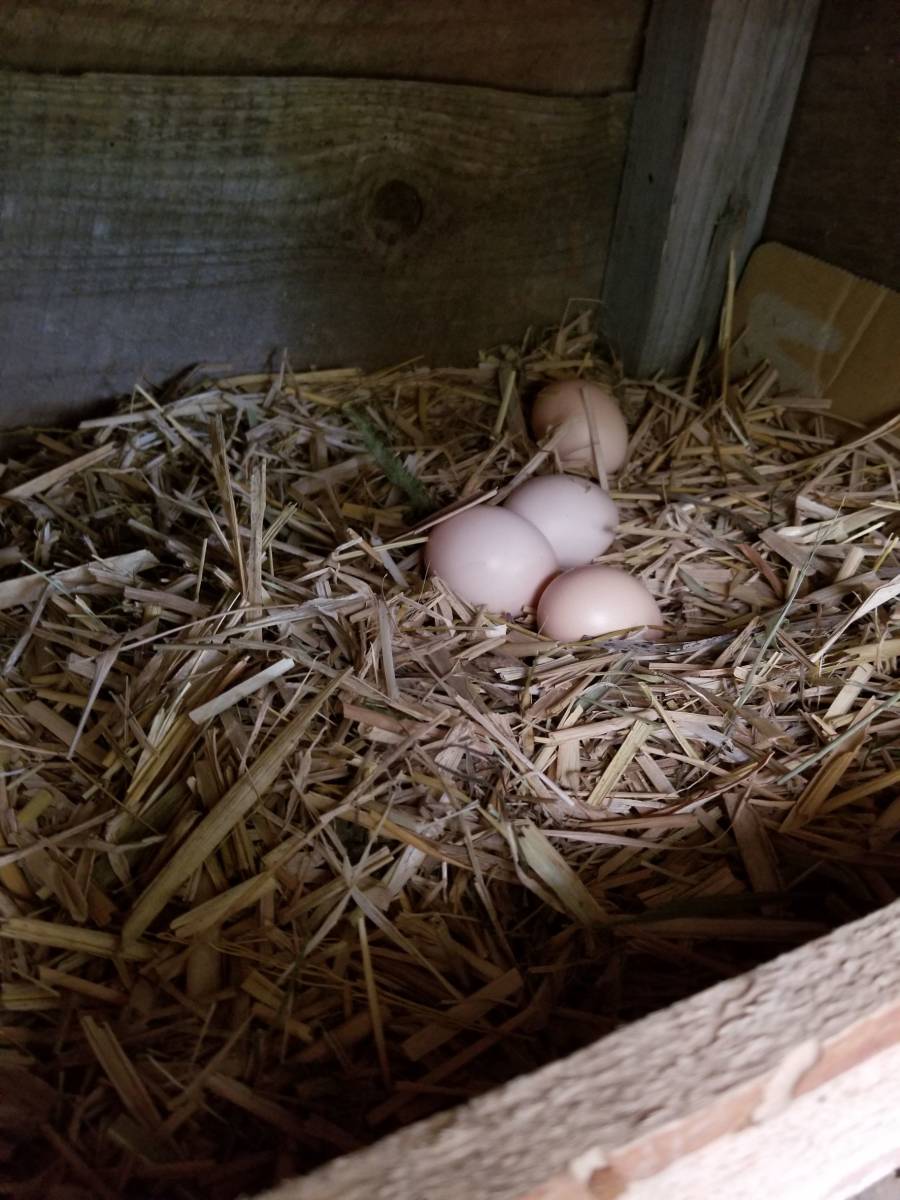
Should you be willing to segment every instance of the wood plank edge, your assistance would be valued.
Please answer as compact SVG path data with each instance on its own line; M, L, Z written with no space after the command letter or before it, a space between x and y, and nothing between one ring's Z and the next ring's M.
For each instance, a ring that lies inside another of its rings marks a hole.
M698 1196L720 1194L711 1180L692 1179L694 1167L723 1156L727 1147L754 1144L761 1163L769 1154L813 1156L802 1200L832 1200L851 1193L835 1189L834 1175L842 1171L860 1187L900 1160L900 1121L867 1142L852 1131L872 1126L885 1105L900 1104L900 901L887 908L663 1011L626 1027L563 1060L510 1083L460 1109L431 1118L261 1196L257 1200L376 1200L389 1196L396 1200L443 1200L464 1194L468 1200L643 1200L663 1194L670 1200L678 1195L662 1183L687 1175ZM844 1156L817 1180L816 1154L827 1156L835 1144ZM782 1132L792 1109L806 1144L798 1146ZM768 1005L787 1025L766 1036ZM817 1129L807 1111L832 1114ZM752 1189L739 1194L751 1198L773 1193ZM485 1177L484 1164L495 1163L497 1176ZM730 1087L719 1086L729 1072L736 1076ZM534 1153L534 1146L550 1144L549 1153ZM733 1183L723 1160L721 1177Z

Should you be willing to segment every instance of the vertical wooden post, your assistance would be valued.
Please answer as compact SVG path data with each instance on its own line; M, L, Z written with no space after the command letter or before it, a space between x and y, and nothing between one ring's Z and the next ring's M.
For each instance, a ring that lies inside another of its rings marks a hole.
M734 250L739 270L760 236L818 10L820 0L653 0L624 175L603 289L604 328L630 373L644 373L681 367L701 335L710 335L723 296L729 253Z

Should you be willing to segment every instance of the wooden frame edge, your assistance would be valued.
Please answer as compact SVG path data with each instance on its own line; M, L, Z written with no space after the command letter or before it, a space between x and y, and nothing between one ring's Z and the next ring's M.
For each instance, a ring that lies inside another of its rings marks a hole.
M900 1162L900 906L900 902L618 1031L582 1050L459 1108L419 1123L303 1178L287 1182L257 1200L544 1200L638 1200L713 1195L727 1185L730 1197L790 1196L792 1200L837 1200ZM804 1165L790 1192L762 1182L775 1169ZM742 1163L737 1178L729 1163Z

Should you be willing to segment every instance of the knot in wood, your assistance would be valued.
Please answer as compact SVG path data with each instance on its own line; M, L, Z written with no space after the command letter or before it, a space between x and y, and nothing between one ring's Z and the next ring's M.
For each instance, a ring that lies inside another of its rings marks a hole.
M421 194L412 184L400 179L391 179L378 187L371 197L367 217L372 234L380 242L387 246L392 246L412 236L422 223L425 209Z

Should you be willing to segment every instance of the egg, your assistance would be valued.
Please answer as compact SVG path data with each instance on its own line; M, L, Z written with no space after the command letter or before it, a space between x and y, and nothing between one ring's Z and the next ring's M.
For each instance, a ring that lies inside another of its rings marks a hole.
M598 637L632 630L630 636L653 640L661 636L662 617L656 601L638 579L617 568L600 565L588 565L569 570L555 578L542 593L537 611L538 630L558 642L572 642L584 637Z
M527 605L535 605L545 585L559 569L555 554L544 535L520 515L505 508L481 505L449 518L434 528L428 539L425 556L429 570L444 581L460 598L471 604L485 607L493 612L517 615Z
M628 443L628 429L619 405L609 390L601 385L573 379L553 383L543 388L535 399L531 416L532 430L536 439L541 440L552 430L564 425L565 430L555 448L563 465L590 464L594 461L591 424L585 407L590 410L596 430L597 441L605 469L610 472L618 471L625 462Z
M618 520L617 508L608 493L597 485L581 477L558 474L532 478L514 490L505 502L504 507L524 518L539 530L551 545L561 568L565 569L586 564L605 552L613 541Z

